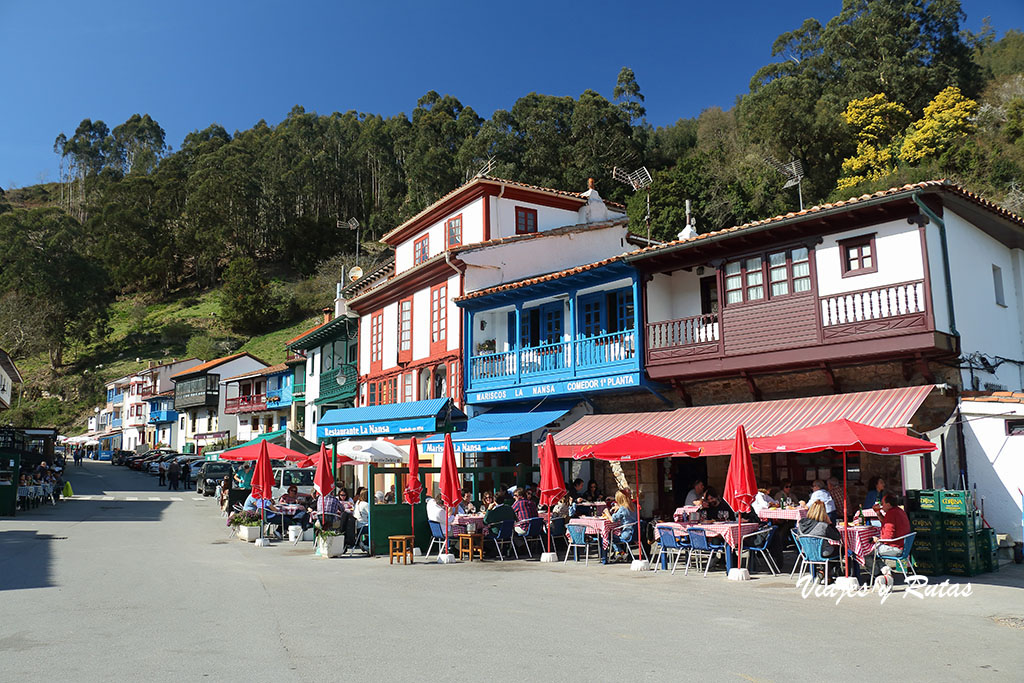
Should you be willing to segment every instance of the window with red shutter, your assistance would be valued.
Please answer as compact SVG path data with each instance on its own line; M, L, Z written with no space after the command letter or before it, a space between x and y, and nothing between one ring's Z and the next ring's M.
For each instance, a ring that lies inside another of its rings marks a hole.
M414 241L414 254L413 265L417 265L426 261L429 256L429 235L425 235Z
M515 207L516 225L516 234L528 234L537 232L537 210L523 207Z
M450 219L446 223L446 234L447 248L450 248L462 245L462 216L461 214Z

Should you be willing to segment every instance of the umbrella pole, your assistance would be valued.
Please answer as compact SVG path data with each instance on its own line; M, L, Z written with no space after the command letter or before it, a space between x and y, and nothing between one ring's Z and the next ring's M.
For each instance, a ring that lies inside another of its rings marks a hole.
M634 462L635 466L636 490L635 501L636 508L637 526L638 551L637 560L643 560L642 551L641 525L640 520L640 501L639 496L640 492L639 463L636 459Z
M445 540L445 555L449 554L449 526L450 510L446 505L445 510Z
M847 473L847 451L843 449L843 492L844 498L843 502L844 522L843 544L844 558L844 576L849 578L849 556L847 544L847 531L845 525L849 523L848 508Z
M547 521L547 552L550 553L551 543L551 532L550 534L551 516L550 505L548 506Z

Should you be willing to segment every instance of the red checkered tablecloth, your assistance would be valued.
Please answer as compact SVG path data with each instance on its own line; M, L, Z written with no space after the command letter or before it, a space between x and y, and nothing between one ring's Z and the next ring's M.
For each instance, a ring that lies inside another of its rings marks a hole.
M450 526L449 532L449 536L453 538L458 534L470 533L467 525L471 523L475 524L477 533L489 534L489 530L484 524L484 515L456 515L453 522Z
M687 506L683 506L676 509L673 515L673 519L677 522L685 522L690 520L690 515L697 512L701 509L700 506L694 505L689 505Z
M771 508L765 509L757 513L759 518L763 520L781 520L798 521L806 518L808 510L806 508L798 507L793 509Z
M603 517L578 517L569 520L567 525L583 526L587 528L588 532L596 534L600 536L603 548L607 549L610 545L611 533L620 526L616 523Z
M305 511L305 507L301 504L289 504L279 503L275 505L281 513L288 516L292 516Z
M880 534L880 528L872 526L850 526L840 525L839 529L845 536L846 543L861 564L864 565L866 556L871 553L874 545L872 539Z
M736 522L714 522L692 523L666 522L656 526L672 528L678 536L682 536L688 528L701 528L705 530L707 536L721 536L728 546L737 547L739 537L737 533L738 528ZM741 524L740 535L745 535L757 532L759 524L751 522Z

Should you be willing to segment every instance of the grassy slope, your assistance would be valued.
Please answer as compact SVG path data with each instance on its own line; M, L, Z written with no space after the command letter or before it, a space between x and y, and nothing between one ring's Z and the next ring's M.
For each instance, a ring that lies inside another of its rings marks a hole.
M219 351L226 354L239 350L247 351L272 365L284 361L284 342L316 323L312 317L245 340L233 334L219 321L218 291L214 290L196 296L189 295L147 305L128 299L117 301L111 308L108 335L102 340L89 344L75 344L66 354L67 367L55 374L50 371L46 353L14 359L25 379L24 387L33 398L15 402L14 407L3 415L2 421L22 426L55 426L63 433L73 434L84 431L92 408L103 401L105 382L147 367L148 361L164 362L185 356L189 336L205 334L217 341Z

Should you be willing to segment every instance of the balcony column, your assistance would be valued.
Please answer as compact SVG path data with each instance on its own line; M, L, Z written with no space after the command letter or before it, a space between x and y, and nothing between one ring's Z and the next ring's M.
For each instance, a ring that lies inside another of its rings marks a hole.
M522 303L517 303L516 305L514 318L515 322L515 328L513 331L513 336L514 344L513 344L516 374L516 384L521 384L521 323Z
M475 316L473 311L463 309L463 326L465 331L463 335L464 344L466 349L464 355L464 367L462 368L463 380L463 387L468 388L472 385L473 367L474 363L473 358L476 354L474 342L475 335L473 327Z
M577 331L576 304L577 290L574 289L569 292L568 303L568 317L569 349L570 353L569 364L569 371L574 377L576 374L576 364Z
M644 341L641 337L640 333L644 328L641 322L641 285L638 271L633 273L632 280L633 312L634 319L633 324L634 342L633 340L636 365L638 369L644 367L643 357L643 353L645 345Z

